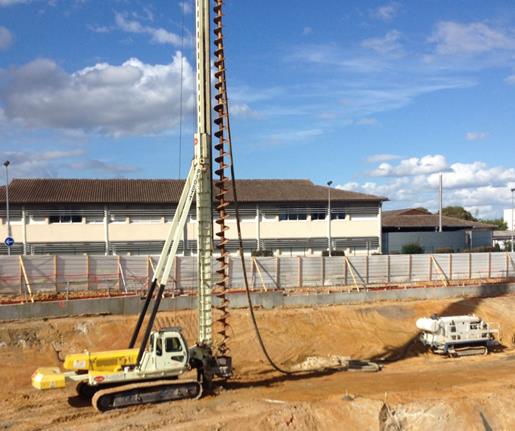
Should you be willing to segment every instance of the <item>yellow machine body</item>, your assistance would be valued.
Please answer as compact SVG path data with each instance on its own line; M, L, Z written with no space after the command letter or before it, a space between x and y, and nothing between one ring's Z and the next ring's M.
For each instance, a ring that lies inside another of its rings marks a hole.
M32 376L32 385L37 389L42 390L58 388L65 388L65 376L58 367L41 367L34 372Z
M125 349L123 350L118 350L98 352L88 352L66 355L63 366L66 370L81 371L91 371L114 372L120 371L124 366L136 364L139 349Z

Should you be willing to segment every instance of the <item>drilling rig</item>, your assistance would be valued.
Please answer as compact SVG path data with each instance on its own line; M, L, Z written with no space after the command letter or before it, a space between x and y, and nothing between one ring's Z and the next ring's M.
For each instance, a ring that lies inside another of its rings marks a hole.
M100 411L141 404L200 397L204 388L209 387L214 378L228 379L232 374L232 362L227 344L228 312L228 301L225 295L228 279L228 269L225 232L227 183L225 172L230 163L227 148L230 138L225 72L222 24L222 0L215 0L214 7L215 62L215 107L211 109L210 0L196 0L197 108L197 131L194 137L194 157L153 277L127 349L97 352L87 352L67 355L63 364L64 372L55 367L39 367L32 376L32 385L38 389L64 388L67 382L76 382L78 395L91 397L93 407ZM194 346L188 347L180 327L153 328L166 285L174 266L175 258L193 199L195 199L198 228L197 239L198 261L197 265L198 281L198 339ZM217 225L218 270L219 279L213 292L212 258L213 254L213 201L218 212ZM217 352L213 352L213 295L217 295L220 313ZM213 193L212 162L212 111L217 115L215 119L217 143L215 193ZM196 378L183 378L190 370L196 370Z

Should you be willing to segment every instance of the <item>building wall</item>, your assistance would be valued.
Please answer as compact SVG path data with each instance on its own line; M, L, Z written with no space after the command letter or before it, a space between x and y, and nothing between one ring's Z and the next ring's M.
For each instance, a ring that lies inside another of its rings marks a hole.
M173 208L117 207L99 207L48 209L34 206L30 208L11 208L11 225L13 236L18 246L23 243L28 252L45 253L58 243L61 251L73 243L73 253L90 252L101 253L107 249L131 253L131 243L134 254L153 253L159 249L167 235L171 224ZM319 253L328 248L328 231L327 208L316 208L302 207L297 203L295 208L267 206L261 210L259 205L243 206L241 227L246 250L258 249L258 239L261 248L272 250L276 254L285 253L306 254ZM333 248L343 250L348 254L367 254L380 252L381 236L379 207L377 203L368 204L361 206L335 206L331 223L331 233ZM185 230L188 250L195 251L197 225L193 208ZM235 219L230 212L227 222L230 229L225 234L236 245L237 233ZM7 235L6 215L0 213L3 233ZM301 220L283 220L289 211L289 216L300 214ZM70 221L71 214L78 214L74 223ZM215 223L214 232L219 227Z
M404 244L417 243L423 248L425 253L431 253L440 248L449 248L455 251L463 251L466 247L466 234L464 230L445 232L391 232L383 233L383 244L387 253L400 253Z

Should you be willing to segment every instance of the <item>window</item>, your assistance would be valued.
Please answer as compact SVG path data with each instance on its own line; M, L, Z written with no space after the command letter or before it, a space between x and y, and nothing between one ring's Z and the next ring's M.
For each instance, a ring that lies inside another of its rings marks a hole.
M115 223L113 224L122 223L126 223L126 221L127 217L124 215L114 214L110 214L110 223Z
M279 215L279 221L288 221L307 220L307 215L306 213L302 213L291 211L287 211L285 212L281 212Z
M333 210L331 212L331 220L344 220L346 217L345 211Z
M46 217L43 216L31 215L29 217L29 224L45 224L46 222Z
M157 224L161 223L161 216L157 215L139 215L135 216L131 216L130 218L130 222L132 223L141 224Z
M54 224L58 223L60 224L77 223L82 223L82 221L83 217L78 215L62 215L54 216L54 215L49 217L49 222L50 224Z
M162 356L162 340L161 338L157 338L156 343L156 355L161 356Z
M11 225L22 224L22 217L21 215L11 214L10 213L9 222ZM3 219L3 223L6 224L7 224L7 216L4 216Z
M311 220L325 220L326 218L326 212L324 211L321 211L317 212L312 212L311 215Z
M168 352L181 352L182 350L182 346L180 340L176 337L170 337L166 339L165 345L167 353Z
M100 224L104 223L104 216L96 215L98 216L87 216L86 219L86 223L91 224Z
M276 221L277 219L277 214L272 213L268 212L261 212L261 220L266 222L267 221Z

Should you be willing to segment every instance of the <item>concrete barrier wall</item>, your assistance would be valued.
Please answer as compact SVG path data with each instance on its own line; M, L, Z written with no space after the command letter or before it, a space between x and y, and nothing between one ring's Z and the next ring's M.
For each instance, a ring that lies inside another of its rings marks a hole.
M482 285L455 287L437 287L365 291L309 294L286 294L280 291L262 292L252 292L252 299L254 306L268 309L286 307L309 307L325 305L351 304L389 300L393 301L435 299L441 299L459 297L487 297L511 294L515 294L515 283L508 284ZM139 313L143 300L139 297L127 297L65 300L59 301L18 304L0 305L0 321L71 316L111 314L116 315L135 315ZM162 300L160 309L164 311L196 309L196 296L181 296L173 298L168 297ZM248 307L247 295L243 293L232 293L230 297L230 307L235 309ZM218 298L213 298L215 306Z

